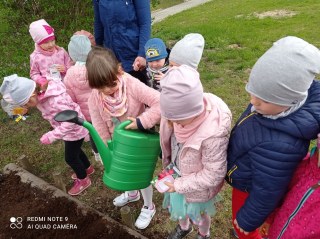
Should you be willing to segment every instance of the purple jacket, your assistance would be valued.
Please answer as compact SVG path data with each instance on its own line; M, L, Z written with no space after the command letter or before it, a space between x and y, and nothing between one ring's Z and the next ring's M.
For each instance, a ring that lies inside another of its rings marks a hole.
M147 129L151 128L160 121L160 105L159 101L160 97L160 93L142 83L137 79L126 73L124 73L123 78L126 83L127 91L128 110L123 116L119 117L120 122L127 120L127 117L139 117L141 123L144 128ZM110 115L106 112L104 110L100 101L99 94L98 90L93 89L88 104L92 122L94 127L97 131L104 142L112 138L113 133L114 129L114 124ZM145 105L150 107L146 110Z
M228 144L232 115L227 105L218 97L212 94L205 93L204 97L207 103L206 110L210 111L209 115L194 134L186 141L181 150L180 156L177 161L177 165L181 173L181 177L175 179L174 186L177 193L184 194L187 202L206 202L214 197L220 190L223 184L226 171L226 152ZM160 139L163 156L163 164L165 168L171 161L171 148L170 139L173 132L173 128L169 126L166 119L162 118L160 128Z
M58 113L64 110L73 110L79 113L79 117L83 117L79 105L73 102L70 96L66 93L66 89L64 85L61 81L56 81L50 80L48 84L48 88L43 95L38 96L38 102L37 107L41 112L44 119L48 120L51 125L54 129L46 133L51 143L58 139L61 139L67 141L75 141L84 138L88 135L88 131L84 127L77 125L73 123L63 122L58 122L54 120L54 116Z

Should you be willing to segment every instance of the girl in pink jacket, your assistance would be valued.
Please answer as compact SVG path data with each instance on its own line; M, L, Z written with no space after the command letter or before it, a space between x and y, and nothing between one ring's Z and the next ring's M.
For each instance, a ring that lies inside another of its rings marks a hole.
M160 129L160 139L163 156L163 167L173 169L177 175L173 182L165 182L167 189L163 203L164 208L168 208L171 215L171 220L179 220L179 224L167 237L171 239L184 238L193 230L193 226L189 223L197 224L199 228L197 238L210 238L210 231L211 217L215 214L216 210L214 204L216 195L220 190L223 184L226 171L226 153L231 123L231 113L227 105L219 98L213 94L203 93L203 88L199 78L199 73L194 69L186 65L176 67L172 67L160 82L162 89L160 97L161 120Z
M57 78L62 80L64 77L68 68L73 64L67 52L63 48L56 45L55 43L56 39L54 33L54 29L43 19L31 23L29 27L29 31L32 38L35 43L35 49L30 56L30 76L32 80L39 84L42 90L46 89L46 85L48 82L48 77Z
M149 87L142 83L137 79L128 74L123 72L120 65L111 51L107 49L99 47L95 47L91 51L88 56L86 64L87 70L87 74L90 87L93 88L92 93L89 99L89 111L93 125L104 142L112 138L114 127L119 123L128 119L133 122L126 127L128 129L136 129L138 128L142 130L151 128L157 124L160 120L159 92ZM150 223L155 213L155 207L152 201L153 191L151 185L146 188L141 190L142 196L144 200L144 204L140 214L134 225L140 229L146 228ZM140 199L140 194L138 190L128 191L115 198L113 202L115 206L123 206L130 202L136 201ZM146 105L149 107L146 111Z
M91 185L91 181L88 175L93 173L94 171L85 153L82 151L81 146L85 137L88 136L88 131L84 128L73 123L63 122L58 122L54 120L54 116L61 111L66 110L75 110L82 118L83 116L78 105L74 103L66 91L64 84L59 80L49 80L47 88L43 93L39 94L38 89L35 82L27 78L19 77L15 74L4 78L0 91L4 98L12 103L22 106L31 107L36 107L42 112L42 117L50 123L53 129L42 136L40 140L42 144L48 145L59 139L63 139L65 146L65 162L71 167L75 173L71 177L75 180L72 188L67 192L71 195L77 195L87 188Z
M72 36L68 45L68 49L70 56L75 63L75 65L69 68L64 79L64 83L66 87L67 92L75 103L79 104L81 111L85 117L87 121L91 122L91 118L89 113L88 100L91 94L92 90L90 87L86 77L87 73L86 67L85 65L88 53L90 52L92 43L89 38L85 35L80 34L83 30ZM102 164L101 158L96 146L91 137L90 136L90 141L93 152L96 160Z

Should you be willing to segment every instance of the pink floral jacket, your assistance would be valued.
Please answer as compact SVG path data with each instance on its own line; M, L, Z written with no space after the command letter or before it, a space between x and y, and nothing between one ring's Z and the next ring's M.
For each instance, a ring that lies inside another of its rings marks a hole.
M37 107L41 112L44 119L48 120L51 125L54 129L46 133L51 143L55 141L55 140L60 139L67 141L75 141L84 138L88 135L88 131L84 127L77 125L73 123L63 122L58 122L54 120L54 116L58 113L64 110L73 110L78 112L79 117L84 117L81 112L78 104L74 103L70 97L66 92L66 89L64 85L61 81L57 81L49 80L48 87L44 94L38 96L38 102Z
M127 94L128 108L127 112L122 116L117 119L121 122L127 120L127 117L137 117L140 119L142 126L146 129L152 128L156 124L160 121L160 105L159 101L160 97L160 93L141 82L137 79L126 73L124 73L123 78L126 83L127 91L126 89ZM99 94L98 90L94 89L93 90L88 102L91 119L94 127L104 142L112 138L113 133L115 125L112 121L112 117L105 111L100 101ZM150 107L146 109L145 105Z
M232 116L228 107L219 97L205 92L204 96L207 103L206 110L210 111L209 115L194 134L186 141L181 150L180 156L177 161L177 166L181 173L181 177L175 179L174 186L177 193L184 194L187 202L205 202L213 198L220 190L223 185L224 179L226 172L226 159ZM171 145L170 140L173 132L173 128L169 126L167 120L162 117L160 128L160 139L163 156L163 164L165 168L171 161Z

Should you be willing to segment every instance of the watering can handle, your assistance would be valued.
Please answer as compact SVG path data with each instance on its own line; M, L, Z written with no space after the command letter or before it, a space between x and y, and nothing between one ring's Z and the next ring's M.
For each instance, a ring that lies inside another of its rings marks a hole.
M121 122L117 127L117 128L123 130L121 129L126 129L124 128L132 123L132 121L128 120Z

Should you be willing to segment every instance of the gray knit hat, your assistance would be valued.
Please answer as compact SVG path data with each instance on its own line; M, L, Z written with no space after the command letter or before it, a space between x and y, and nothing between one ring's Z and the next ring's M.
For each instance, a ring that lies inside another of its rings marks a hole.
M308 90L314 79L316 74L319 74L320 70L320 52L318 48L299 38L290 36L281 39L274 43L273 46L262 55L255 64L249 77L249 81L246 86L246 90L250 93L263 100L271 103L283 106L293 106L300 102L304 101L308 95Z
M29 100L31 96L34 92L36 87L36 83L28 78L20 77L19 78L17 74L16 74L5 77L4 76L4 80L0 88L0 92L3 96L3 99L9 103L18 105L22 106L26 104Z
M202 56L203 51L204 47L205 41L202 35L197 33L192 33L185 35L182 39L175 44L172 49L169 56L169 60L178 64L181 65L185 64L195 69L197 69Z
M86 62L87 56L91 49L91 44L90 40L87 36L83 35L73 35L70 40L70 41L68 45L68 51L70 56L73 61L78 62Z

